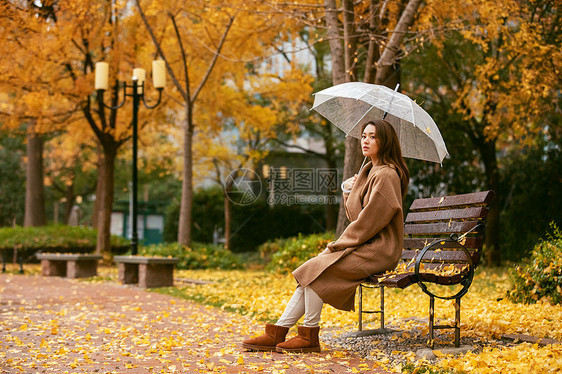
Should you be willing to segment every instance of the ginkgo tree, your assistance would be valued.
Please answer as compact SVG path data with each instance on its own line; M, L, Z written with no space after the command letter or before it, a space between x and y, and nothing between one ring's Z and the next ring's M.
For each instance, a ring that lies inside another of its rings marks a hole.
M44 156L45 186L52 186L65 206L63 213L63 222L68 224L71 212L77 201L78 197L83 198L92 195L95 191L96 182L95 173L97 167L96 158L97 146L94 137L86 126L77 121L67 125L67 129L56 136L50 137L45 143ZM56 210L54 220L58 222L58 216ZM54 205L58 207L58 200Z
M384 85L394 88L400 80L400 61L419 44L415 36L427 31L417 27L421 13L427 11L422 0L396 1L384 1L374 0L357 2L352 0L336 0L314 1L293 1L288 7L286 2L267 1L268 6L277 11L297 19L311 30L318 30L308 43L313 44L317 41L328 40L330 49L332 80L333 85L348 82L359 81ZM359 170L362 159L358 140L348 136L345 141L345 154L343 178L348 178ZM341 233L345 227L347 222L344 208L341 204L338 218L337 233Z
M259 68L260 61L271 54L276 43L281 43L298 30L297 25L280 14L268 13L260 1L212 1L187 3L178 1L163 4L156 2L145 2L137 0L136 5L158 54L164 59L175 91L175 100L181 104L184 115L182 147L183 155L182 190L178 236L179 244L189 245L191 241L191 208L193 196L193 148L195 132L200 131L202 137L221 129L221 116L216 113L232 112L248 116L241 122L255 127L266 123L270 128L276 121L264 121L257 113L265 113L263 108L259 109L248 101L220 95L227 92L219 88L228 84L241 92L246 92L246 85L252 85L247 73ZM257 92L250 89L245 95L266 95L271 91L277 91L276 96L291 100L304 93L309 94L303 87L296 88L286 84L292 77L275 77L277 83ZM279 106L270 108L275 112L283 108Z
M60 91L65 82L55 80L58 70L54 55L42 61L37 58L50 49L53 39L41 40L42 32L55 23L57 19L51 6L39 7L30 1L7 2L0 3L1 23L0 32L2 41L0 48L3 58L0 64L0 86L4 94L0 111L1 125L4 130L17 133L22 132L26 134L27 159L26 172L26 192L24 226L34 226L46 224L45 206L43 186L43 171L42 167L44 134L55 131L60 128L62 123L71 115L72 110L68 106L68 101Z
M231 229L231 205L232 193L239 178L256 178L255 165L266 156L272 139L277 137L279 124L286 124L283 131L295 131L297 108L309 98L312 89L311 85L312 77L288 63L286 70L279 73L283 75L257 73L248 75L246 83L242 86L223 85L220 89L220 96L228 99L229 105L225 105L217 115L222 127L209 134L198 134L196 146L199 155L198 166L208 165L207 169L213 169L214 180L224 188L224 213L225 225L224 232L225 246L229 248ZM235 198L234 203L240 203Z
M485 187L500 192L500 170L503 156L531 144L560 127L560 101L562 54L559 47L562 35L559 21L561 13L560 4L548 1L471 1L458 4L436 0L432 2L434 18L425 20L436 25L448 24L452 26L442 30L432 38L417 63L410 64L412 71L408 74L412 90L419 93L436 112L443 112L442 124L447 131L461 131L471 147L477 155L477 165L482 164L485 177ZM505 197L500 195L488 215L486 242L488 263L497 264L501 261L500 238L500 209ZM451 157L459 158L453 151ZM458 162L473 162L469 159Z
M109 251L109 218L113 196L113 179L115 158L130 138L130 112L125 110L105 110L103 103L115 106L121 99L120 88L112 87L103 97L99 94L93 95L93 71L95 62L106 61L110 64L110 82L130 79L132 67L146 65L158 55L166 59L173 87L164 94L167 102L162 111L147 117L141 112L141 125L167 124L178 118L184 118L183 187L180 242L188 243L190 201L192 190L192 172L191 141L197 124L205 135L222 127L216 113L227 111L223 105L230 105L239 116L244 115L242 109L249 101L236 102L215 95L220 86L231 85L243 93L249 81L246 72L258 69L263 57L272 54L272 44L285 40L294 29L282 16L263 16L259 9L260 3L200 2L169 4L147 2L147 20L153 23L156 37L163 43L155 48L140 23L136 9L126 2L112 1L59 3L33 2L50 15L42 20L15 1L2 4L15 16L2 19L6 26L2 30L10 43L2 44L5 51L18 50L17 54L9 54L2 67L3 72L15 67L11 74L3 75L5 85L10 87L13 98L5 109L6 118L31 120L36 133L50 132L55 135L73 128L71 124L89 128L99 146L98 175L94 224L98 230L98 252ZM276 84L246 93L249 97L255 94L270 98L272 89L279 99L272 112L287 111L288 103L296 96L309 94L305 82L282 74L272 77ZM243 122L258 128L267 122L269 127L274 121L264 121L256 111L247 119ZM67 134L85 141L84 132L72 130ZM157 144L141 138L141 144ZM26 33L21 33L21 24L26 24ZM197 100L202 104L197 107L192 104ZM205 92L206 85L214 88ZM20 125L15 119L13 126ZM155 131L145 133L156 135ZM71 155L63 152L57 155Z
M104 110L101 94L92 98L94 63L99 60L106 60L111 63L111 81L130 79L133 66L141 63L140 56L153 51L143 47L147 40L137 33L138 20L125 1L94 1L57 2L3 2L3 9L8 16L0 20L3 24L2 31L6 37L2 47L11 51L1 63L3 84L11 94L11 99L4 113L9 120L4 125L16 128L23 119L32 124L34 134L49 133L55 135L65 131L78 139L90 141L90 137L84 137L84 131L69 131L73 125L87 127L100 146L98 157L98 177L96 191L96 207L93 220L98 231L97 252L109 252L109 225L114 189L114 165L119 149L130 139L130 111ZM105 99L109 106L118 103L120 90L116 86ZM39 11L35 7L48 14L42 18L36 16ZM152 122L144 119L139 125L141 126ZM41 148L36 153L43 154ZM35 184L29 178L28 183Z

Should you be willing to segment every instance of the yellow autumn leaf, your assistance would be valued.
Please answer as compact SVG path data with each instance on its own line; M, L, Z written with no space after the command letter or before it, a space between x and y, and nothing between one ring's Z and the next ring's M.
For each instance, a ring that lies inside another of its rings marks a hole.
M443 357L445 356L441 351L437 350L433 350L432 352L435 356L439 357Z

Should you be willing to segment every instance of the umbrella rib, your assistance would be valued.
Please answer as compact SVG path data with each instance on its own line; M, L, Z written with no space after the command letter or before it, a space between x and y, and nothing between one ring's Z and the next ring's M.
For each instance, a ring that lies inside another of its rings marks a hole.
M360 119L354 124L353 125L349 131L346 135L346 137L350 134L353 129L359 124L372 109L376 107L372 105L371 105L370 109L366 111Z
M414 110L413 101L409 100L408 103L410 107L411 120L410 122L415 126L413 127L417 127L415 121L414 114Z

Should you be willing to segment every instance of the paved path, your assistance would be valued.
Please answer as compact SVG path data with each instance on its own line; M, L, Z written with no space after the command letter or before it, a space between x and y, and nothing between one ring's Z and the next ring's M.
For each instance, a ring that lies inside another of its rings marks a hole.
M384 373L375 368L372 361L365 361L346 352L329 350L313 354L291 354L247 352L238 346L242 339L263 329L241 316L180 299L114 283L93 283L56 277L0 274L0 373L212 373L344 373L351 372Z

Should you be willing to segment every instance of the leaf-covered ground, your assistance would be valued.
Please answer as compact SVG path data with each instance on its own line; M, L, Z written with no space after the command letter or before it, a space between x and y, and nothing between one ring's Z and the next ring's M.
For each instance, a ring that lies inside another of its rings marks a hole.
M516 344L511 347L499 347L495 342L505 334L522 334L562 341L562 307L539 302L531 305L515 304L504 298L509 285L505 269L479 269L469 293L462 299L461 320L462 330L461 335L480 338L486 346L477 354L469 354L456 358L444 356L436 365L441 368L478 373L495 373L499 372L520 373L549 373L562 371L562 344L540 346L527 343ZM290 274L283 276L257 271L187 271L178 273L178 277L211 281L207 284L179 284L175 291L186 297L227 308L237 309L242 313L258 320L274 321L282 312L295 287L295 282ZM390 289L385 292L388 323L410 330L413 326L411 317L428 318L428 297L415 285L404 290ZM325 328L341 327L344 333L356 329L357 313L339 311L327 305L323 310L321 326ZM436 318L454 320L453 301L436 300ZM378 306L379 300L375 292L366 297L367 308ZM442 347L452 346L452 337L446 341L436 341ZM399 366L388 366L383 363L379 366L387 370L400 370ZM385 361L376 350L372 358L380 363ZM414 355L409 355L409 361L415 365L424 363L416 360ZM427 332L427 326L420 321L422 331ZM372 323L374 328L378 327L378 319ZM448 292L446 288L438 291Z
M413 352L397 351L386 353L375 349L364 359L358 359L344 350L324 345L325 352L321 355L302 355L260 354L241 351L238 345L242 337L261 333L264 321L276 321L293 291L296 284L290 275L278 275L261 271L175 271L176 286L157 290L175 297L117 285L115 268L102 268L98 277L80 281L48 278L32 275L22 276L38 285L34 291L15 288L9 281L22 275L0 275L0 368L4 373L91 372L235 372L299 373L400 371L404 366L389 356L403 355L410 366L431 364L433 372L508 373L554 373L562 370L562 348L560 344L542 346L523 343L506 346L497 344L498 339L505 333L515 333L562 340L562 307L543 303L531 305L514 304L503 298L509 285L504 270L479 269L470 291L462 300L462 336L480 341L482 347L476 352L453 358L439 353L439 347L452 346L450 337L437 342L437 363L418 360ZM427 328L423 320L428 314L428 298L416 285L404 290L386 290L387 322L406 331L416 327L426 334ZM339 334L355 330L357 315L351 312L342 312L326 305L322 315L322 331ZM451 302L437 301L437 318L452 319L454 310ZM368 305L378 305L378 296L370 292L366 299ZM394 335L397 344L408 343L409 334ZM193 300L203 305L199 306L181 298ZM372 320L372 327L378 327L378 321ZM27 294L26 298L18 298L19 294Z
M63 278L32 275L0 274L0 373L238 373L269 373L288 374L309 373L382 372L375 369L373 363L342 351L326 350L322 353L305 355L288 355L279 353L247 352L239 347L241 339L256 333L262 328L239 314L222 311L215 308L129 286L122 286L113 281L113 277L86 281L70 280Z

